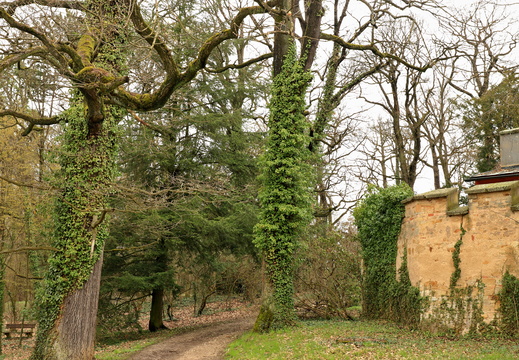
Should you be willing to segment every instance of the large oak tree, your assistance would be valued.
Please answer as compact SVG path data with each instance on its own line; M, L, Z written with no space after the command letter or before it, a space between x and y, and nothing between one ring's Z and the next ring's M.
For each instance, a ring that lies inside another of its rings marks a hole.
M49 116L49 112L40 112L37 116L12 108L0 110L0 116L13 116L28 135L36 127L59 124L65 129L61 149L58 156L61 167L57 182L61 191L56 200L55 233L52 244L56 250L50 260L50 266L40 298L39 328L34 359L92 359L103 247L107 232L106 216L109 211L107 198L112 191L119 124L127 110L148 111L161 108L175 91L192 80L205 65L212 51L224 41L238 36L240 27L248 16L266 12L261 6L239 8L223 30L213 34L199 46L197 55L186 61L180 61L173 50L174 40L163 37L161 29L171 24L159 20L158 13L141 11L141 4L133 0L39 1L6 1L0 4L0 26L4 36L1 46L0 72L4 73L10 68L38 64L49 72L56 74L53 85L63 87L66 100L58 105L66 109L56 116ZM139 93L131 79L140 71L130 67L129 56L137 52L146 54L160 72L160 83Z

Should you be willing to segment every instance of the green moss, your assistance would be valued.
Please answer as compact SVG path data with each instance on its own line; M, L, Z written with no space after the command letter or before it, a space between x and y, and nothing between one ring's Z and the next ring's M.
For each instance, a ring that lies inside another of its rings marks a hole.
M253 329L254 332L264 333L269 331L272 329L272 325L274 320L274 312L273 305L271 299L268 299L262 303L259 314L255 322Z
M95 69L94 66L90 65L89 65L80 70L76 75L78 79L81 79L86 78L87 74L88 74L94 70Z
M84 34L80 39L77 46L77 52L80 57L82 61L84 66L89 66L93 55L96 43L95 38L89 34Z

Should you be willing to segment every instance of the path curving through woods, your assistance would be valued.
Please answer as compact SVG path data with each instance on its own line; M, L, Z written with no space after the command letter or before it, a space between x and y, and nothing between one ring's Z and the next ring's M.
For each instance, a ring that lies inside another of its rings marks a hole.
M186 333L176 335L166 340L148 347L134 354L128 359L135 360L222 360L227 346L238 337L251 329L256 318L252 316L247 316L217 323L213 323Z

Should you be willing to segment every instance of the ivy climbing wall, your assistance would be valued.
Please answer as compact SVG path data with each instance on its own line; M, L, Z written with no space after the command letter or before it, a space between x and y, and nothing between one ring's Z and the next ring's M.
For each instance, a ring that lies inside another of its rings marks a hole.
M468 205L460 206L458 201L459 195L457 189L441 189L414 196L405 200L405 214L398 242L397 269L401 266L404 253L407 252L407 265L411 283L419 288L421 295L428 297L428 305L422 318L439 320L464 332L480 323L489 323L497 318L499 306L499 294L503 277L506 271L519 278L519 181L511 181L491 184L477 185L467 190Z

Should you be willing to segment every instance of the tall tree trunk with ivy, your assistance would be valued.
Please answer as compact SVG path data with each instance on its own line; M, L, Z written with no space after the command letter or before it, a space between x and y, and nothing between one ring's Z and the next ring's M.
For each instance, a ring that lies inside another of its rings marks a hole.
M93 359L96 317L104 244L107 234L107 224L104 220L107 207L107 193L114 176L114 132L111 128L115 126L119 117L118 111L107 112L102 124L94 124L90 121L85 121L83 107L77 103L68 113L65 134L60 155L61 168L60 175L61 190L55 205L56 228L52 243L56 250L49 260L49 270L38 295L39 309L39 325L37 341L33 359Z
M312 78L310 70L314 60L320 37L321 18L323 14L322 0L310 0L304 2L304 14L302 13L299 0L282 0L277 3L277 10L274 14L276 32L274 38L273 81L270 104L269 133L265 153L262 160L260 200L261 209L259 222L256 227L255 245L261 250L265 264L267 282L265 286L263 304L254 327L254 331L263 332L293 324L296 319L293 295L294 257L302 230L312 220L312 207L314 176L311 161L312 154L309 122L306 118L306 92ZM296 52L294 19L298 19L302 29L300 56Z
M60 169L56 177L56 185L60 190L55 206L55 231L52 241L55 251L49 260L49 270L38 295L39 307L39 329L33 359L72 360L90 360L94 358L95 331L104 243L108 233L106 217L108 206L108 198L116 170L115 164L117 127L124 114L123 110L115 106L106 105L104 98L106 89L102 86L109 79L103 79L109 74L122 75L125 71L125 59L122 50L125 46L125 37L121 32L129 3L114 1L92 0L86 4L92 15L87 18L87 27L104 30L95 34L86 32L78 43L77 52L82 58L83 68L78 73L77 90L73 90L70 108L62 115L64 132L58 156ZM103 27L99 22L112 25Z
M261 178L263 186L260 193L261 212L256 231L255 243L263 253L268 281L265 300L255 325L255 331L262 332L292 324L296 318L293 299L293 287L294 253L298 246L298 239L302 229L311 220L312 170L310 163L309 136L308 123L304 114L306 106L305 95L307 87L311 79L311 75L297 58L294 44L292 44L284 60L281 71L274 79L270 104L269 136L262 162L262 173Z

